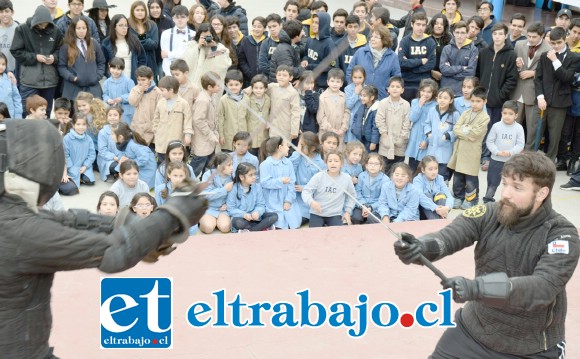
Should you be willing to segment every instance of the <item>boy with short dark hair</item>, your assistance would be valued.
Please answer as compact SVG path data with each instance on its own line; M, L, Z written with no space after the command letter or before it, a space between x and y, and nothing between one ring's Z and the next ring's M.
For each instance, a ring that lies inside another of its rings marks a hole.
M214 98L215 94L221 93L222 87L220 86L221 80L217 73L210 71L202 75L200 80L202 89L194 104L192 109L193 125L194 132L191 146L193 154L190 164L194 172L194 177L200 178L208 164L215 151L216 146L219 142L219 135L217 123L217 107Z
M286 65L281 65L277 67L276 76L276 83L269 84L268 89L268 94L270 95L271 103L270 116L268 121L270 125L269 132L270 137L277 136L281 136L291 140L297 138L299 134L301 109L300 104L300 97L296 89L292 86L291 82L293 79L293 68Z
M411 123L409 118L410 110L410 103L401 97L405 89L405 83L402 77L398 76L394 76L389 79L387 90L388 90L389 96L379 102L375 118L375 123L380 135L380 139L378 153L382 156L385 163L384 172L389 174L393 164L405 161L405 153L409 139L411 127Z
M412 33L401 40L398 53L402 76L406 84L404 95L405 100L410 101L414 99L420 82L424 79L431 77L431 70L434 69L436 61L436 44L432 37L426 34L425 31L427 24L427 16L423 13L417 13L412 16L411 25L412 23Z
M298 1L294 0L287 0L283 8L285 16L282 20L285 22L286 21L293 20L297 20L298 16L300 12L300 5Z
M182 98L192 107L200 91L189 79L189 67L186 61L182 59L175 59L171 64L170 68L171 72L171 76L178 80L179 86L179 90L178 95Z
M347 11L343 9L339 9L334 12L332 16L333 26L330 33L331 38L334 43L337 44L345 37L346 33L346 19L349 15Z
M282 29L282 19L279 14L272 13L266 17L266 24L268 31L269 37L265 39L260 47L258 58L258 73L265 74L263 75L269 76L271 72L270 67L270 63L272 55L274 52L280 41L279 36Z
M226 19L227 29L224 29L225 32L227 30L233 45L234 45L234 49L237 54L238 48L240 43L244 37L244 34L240 30L240 22L238 18L234 16L227 16Z
M370 30L371 30L370 26L367 22L367 18L369 13L369 8L368 4L363 1L358 1L353 4L352 14L358 17L360 25L359 32L368 38L370 34Z
M16 62L10 50L15 31L19 24L13 20L14 11L12 2L9 0L0 0L0 11L3 15L0 19L0 51L6 55L8 62L6 65L5 73L9 73L14 72L15 68Z
M190 29L187 25L189 11L184 5L178 5L173 8L171 13L175 26L162 32L160 39L160 44L161 56L163 60L162 64L162 68L165 75L170 75L170 64L175 60L181 57L187 47L189 42L194 40L195 35L195 31ZM225 32L228 29L224 29Z
M26 100L26 110L28 114L27 119L32 119L43 120L47 118L46 114L48 102L42 97L38 95L31 95Z
M131 89L128 99L129 104L133 106L135 110L130 126L131 130L138 133L149 145L153 141L154 135L152 128L152 122L156 106L161 96L159 90L156 86L153 80L154 74L152 70L146 66L139 66L136 71L137 85Z
M516 13L511 16L509 28L509 36L508 38L511 44L514 48L517 41L528 39L523 33L526 23L526 19L524 15L520 13Z
M382 26L386 27L389 31L391 35L392 43L391 50L396 51L398 47L398 42L399 28L395 27L390 22L390 12L387 8L380 6L375 6L371 12L370 21L370 25L373 29L377 27Z
M179 140L183 142L185 146L190 146L193 133L191 107L189 103L178 95L179 89L179 81L173 77L165 76L159 80L158 86L161 96L157 103L154 114L152 125L155 138L155 150L159 162L165 161L165 154L169 143L174 140Z
M491 153L491 158L487 176L487 190L483 200L484 203L495 201L494 196L497 189L501 181L501 175L504 163L514 155L519 153L523 150L525 143L525 139L523 127L516 121L518 110L518 105L516 101L510 100L504 103L502 110L502 120L493 125L487 137L487 146Z
M332 58L329 62L329 57L334 57L333 49L336 47L330 36L330 15L324 12L312 15L311 32L315 37L308 38L305 48L305 53L301 65L307 70L313 70L316 68L318 75L316 79L316 85L317 89L327 89L327 74L330 69L336 67L336 60Z
M340 138L339 145L343 146L345 134L349 127L350 115L350 110L346 105L346 95L340 90L344 82L344 72L340 69L331 69L328 73L328 88L320 95L319 102L319 106L317 114L317 121L321 132L335 132Z
M494 24L498 23L493 14L494 7L492 3L488 1L482 1L477 8L478 14L482 19L484 23L482 30L482 38L490 45L493 41L492 36ZM507 36L507 30L506 33Z
M218 123L219 139L222 151L233 152L233 139L236 133L243 131L247 131L247 125L246 118L249 105L248 97L242 92L243 80L243 74L238 70L229 70L226 75L225 82L227 89L226 93L221 98L218 105Z
M360 21L358 17L354 15L349 15L346 19L346 31L347 35L336 45L339 49L344 48L344 50L338 58L338 68L342 69L343 72L346 73L352 58L357 50L367 44L367 40L365 36L359 33L359 25Z
M109 71L111 76L104 81L103 88L103 101L109 106L120 106L123 110L123 121L130 125L134 114L134 107L129 104L128 99L131 90L135 85L132 79L128 78L122 73L125 68L125 63L123 59L115 56L109 63Z
M294 19L285 23L283 29L280 33L280 41L272 55L270 65L269 82L277 82L277 70L279 66L284 65L292 67L293 71L292 78L298 79L304 69L300 63L300 54L297 48L296 49L302 38L302 27L300 23Z
M486 135L490 118L484 109L487 99L487 89L480 87L474 89L471 98L471 108L462 114L453 129L456 139L452 155L448 163L447 167L455 171L453 181L454 209L458 208L467 209L472 207L478 204L479 184L478 176L479 174L479 161L481 157L483 140Z
M572 83L574 80L574 75L580 64L580 56L570 51L565 41L567 31L560 27L556 27L550 31L549 37L551 49L541 55L534 80L536 97L538 101L538 106L540 110L544 110L544 120L542 126L542 134L546 124L549 131L549 145L546 155L554 161L558 153L558 148L565 119L567 110L572 104ZM567 166L562 152L557 164L557 170L566 170Z
M70 115L72 107L71 101L67 98L59 98L54 101L54 110L55 116L58 122L58 130L63 136L67 134L72 126Z

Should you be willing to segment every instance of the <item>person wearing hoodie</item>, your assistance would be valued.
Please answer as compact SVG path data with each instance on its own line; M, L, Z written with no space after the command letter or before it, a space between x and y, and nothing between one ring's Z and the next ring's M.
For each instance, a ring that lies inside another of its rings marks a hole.
M319 72L315 83L317 89L325 89L328 87L327 80L328 71L332 68L336 68L336 55L333 50L335 45L330 36L330 23L331 19L329 14L324 12L320 12L311 16L312 20L310 28L311 35L314 34L315 38L311 37L306 41L305 53L301 64L305 69L313 71L315 69Z
M298 47L302 37L302 24L296 20L292 20L285 23L282 30L279 35L279 43L272 54L269 69L269 83L276 82L276 74L279 65L286 65L293 68L293 80L298 79L302 73L304 69L300 64L300 55Z
M493 13L494 7L492 3L488 1L482 1L477 8L478 14L484 22L484 26L482 30L482 35L483 39L489 44L493 43L492 35L493 31L492 28L497 22Z
M358 50L353 56L347 69L346 78L349 83L351 82L351 76L354 66L360 65L365 69L366 75L366 84L372 84L379 90L378 101L387 97L387 83L392 76L401 76L401 71L399 61L396 54L391 50L392 42L391 34L387 28L381 26L374 29L371 33L369 44Z
M400 62L402 76L405 82L405 91L402 98L410 102L415 97L420 81L423 79L431 77L431 70L434 69L436 61L436 44L432 37L426 34L425 31L427 24L427 16L423 13L417 13L413 15L411 22L413 30L412 34L403 38L399 45L398 57Z
M338 67L342 69L346 75L350 62L356 52L367 44L367 40L365 36L359 33L360 21L356 15L349 15L346 21L347 35L338 43L336 45L339 50L343 50L338 59Z
M244 76L244 88L250 86L250 83L253 78L258 72L258 59L262 43L265 41L266 37L264 34L264 30L266 25L266 19L260 16L258 16L252 20L252 31L250 36L244 36L237 48L238 65Z
M62 34L54 24L48 8L41 4L36 9L33 16L16 28L10 50L20 67L20 78L19 89L24 109L26 104L26 99L35 94L39 95L48 101L47 116L51 114L52 104L59 78L57 67L59 49L62 42Z
M56 23L56 25L63 35L66 34L68 28L75 17L79 16L83 18L87 24L88 29L91 37L94 38L97 43L100 44L100 38L98 29L95 23L92 19L87 16L83 15L84 4L84 0L68 0L68 5L70 10L65 13Z
M279 38L282 27L283 22L281 16L275 13L271 13L266 18L266 23L269 37L264 40L260 47L260 51L258 57L258 73L264 74L266 76L270 76L270 62L273 54L280 40Z
M248 36L248 22L246 10L236 4L234 0L216 0L217 4L220 6L220 10L216 13L225 17L230 16L234 16L238 18L240 23L239 29L243 34L244 36Z
M487 111L490 117L488 128L488 132L492 125L501 120L501 112L503 103L509 99L517 84L519 76L516 65L516 55L509 41L506 43L508 27L502 23L497 23L492 30L493 41L489 47L480 51L476 75L478 78L482 79L481 86L487 89L488 93L487 104ZM489 160L491 155L485 144L486 137L483 142L482 165L482 170L486 171L489 165Z
M442 75L441 82L441 87L447 87L452 89L455 95L462 93L462 86L463 80L467 77L474 76L476 69L478 60L479 52L471 40L467 39L467 26L465 22L460 21L455 24L454 32L454 37L449 45L446 45L443 49L440 62L440 71Z
M332 17L333 25L334 26L331 28L330 37L337 46L346 35L346 19L349 15L347 11L343 9L339 9L334 12Z

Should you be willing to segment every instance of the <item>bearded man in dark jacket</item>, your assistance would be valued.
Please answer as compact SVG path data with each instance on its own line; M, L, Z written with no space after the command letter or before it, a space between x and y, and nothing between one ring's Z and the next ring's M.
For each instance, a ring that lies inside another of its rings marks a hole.
M565 324L567 305L565 286L574 273L580 254L578 231L572 223L552 209L551 196L556 174L555 163L542 153L525 152L515 155L506 162L502 171L502 200L468 209L442 230L417 238L407 233L401 233L402 240L395 242L395 252L404 263L420 264L421 254L433 262L475 244L475 280L455 276L442 283L445 288L452 288L455 302L467 304L455 313L456 327L448 329L443 335L430 358L481 358L492 359L525 358L531 359L550 358L563 358L565 350Z
M207 201L192 194L183 193L179 196L173 197L146 219L122 221L118 217L115 230L113 224L114 218L92 214L85 210L70 210L66 212L52 213L37 209L54 195L61 179L65 161L61 136L49 121L27 121L13 119L0 124L0 249L0 356L5 359L54 359L49 342L52 319L50 307L51 289L55 271L95 268L107 273L119 272L131 268L146 256L153 259L172 250L173 243L182 242L187 238L190 226L194 225L205 212Z

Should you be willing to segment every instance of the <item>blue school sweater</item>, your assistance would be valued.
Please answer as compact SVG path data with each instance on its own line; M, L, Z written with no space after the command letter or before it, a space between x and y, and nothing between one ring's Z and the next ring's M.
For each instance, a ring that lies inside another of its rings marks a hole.
M419 146L422 141L427 141L427 137L424 130L426 119L429 111L437 105L437 101L431 101L426 103L420 108L418 104L420 99L413 99L411 103L411 109L409 117L412 125L409 141L405 155L411 158L415 158L419 162L426 154L427 150L420 150Z
M96 157L96 153L93 141L86 133L80 135L73 130L71 131L63 137L63 145L65 153L65 157L68 177L70 177L77 187L80 187L80 179L81 175L80 170L82 166L87 167L83 174L88 177L90 181L95 181L93 169L93 163Z
M390 182L389 177L382 172L379 172L376 176L372 177L367 171L364 171L359 175L357 184L354 186L357 194L357 201L364 206L371 207L373 212L378 212L379 205L378 204L382 188L384 184Z
M105 181L107 177L110 173L109 167L114 161L114 157L120 158L125 155L124 152L117 149L116 143L113 139L111 133L112 133L110 125L106 125L99 131L98 138L98 146L97 163L99 170L101 180Z
M310 180L313 176L321 170L325 170L326 166L320 154L315 154L315 156L309 160L296 151L295 150L289 158L293 165L296 177L296 185L300 185L304 187ZM302 218L310 218L310 207L304 203L301 192L296 192L296 197L297 203L300 208Z
M453 132L453 128L460 116L460 114L456 111L450 112L448 111L442 115L438 112L438 106L434 106L428 113L424 128L425 135L431 133L431 137L428 140L427 154L435 157L440 164L446 164L448 163L453 151L453 145L456 139L456 136ZM445 140L441 139L444 135L447 136Z
M399 58L402 76L405 82L405 87L417 87L422 79L430 78L436 62L436 43L430 35L425 34L421 39L416 40L412 38L412 35L407 36L402 39L399 45L398 57ZM422 63L422 58L428 58L428 62L425 64Z
M205 213L217 218L220 214L225 212L220 211L220 207L226 204L227 192L224 186L232 181L231 176L222 177L218 174L216 169L210 169L205 172L202 177L202 182L207 182L212 175L214 176L209 185L204 192L206 193L205 197L207 198L208 202L208 208Z
M429 181L421 172L413 179L413 184L421 194L419 202L420 206L427 210L434 211L436 210L438 206L433 199L436 194L441 193L445 194L446 198L445 206L452 208L454 199L449 189L445 183L443 176L439 175L432 181Z
M320 72L315 81L318 88L327 88L327 78L328 72L331 68L336 67L336 60L331 61L329 64L322 68L319 65L331 55L335 47L335 45L330 36L330 26L331 18L329 14L322 12L317 14L319 19L319 30L317 38L308 38L305 49L305 55L302 60L308 60L308 65L305 69L313 71L315 69Z
M149 147L139 144L132 139L127 142L127 143L124 149L122 148L119 150L124 151L126 157L135 161L139 168L139 179L145 182L149 187L149 189L154 189L155 184L154 182L156 167L156 163L155 156ZM120 166L119 164L115 170L120 171Z
M385 215L393 219L392 222L414 221L419 220L419 204L420 192L412 183L408 183L401 191L397 197L397 190L393 181L385 183L381 189L381 194L379 198L379 205L378 212L382 220Z
M126 77L122 74L117 80L112 77L107 78L104 82L103 89L103 98L104 102L108 105L107 101L111 99L122 98L121 106L123 111L122 121L130 125L136 108L129 104L128 99L131 89L135 87L135 83L130 79Z
M245 213L251 214L254 212L258 212L261 217L265 212L265 203L263 191L259 183L251 185L250 191L246 192L244 190L240 183L236 183L231 191L227 195L226 201L230 217L243 217Z

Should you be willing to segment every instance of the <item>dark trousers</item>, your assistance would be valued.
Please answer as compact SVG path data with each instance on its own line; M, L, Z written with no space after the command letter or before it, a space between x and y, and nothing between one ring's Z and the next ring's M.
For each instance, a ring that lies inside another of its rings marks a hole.
M58 191L61 195L68 196L75 195L79 193L79 190L76 185L72 180L69 180L67 183L61 182L58 187Z
M483 198L483 203L491 202L495 202L494 196L498 187L501 182L501 173L505 162L497 161L490 159L490 162L487 174L487 185L488 185L485 196Z
M192 174L192 177L201 179L201 177L205 171L206 168L214 155L213 153L207 156L192 156L190 163L191 168L192 167L194 174Z
M342 226L343 224L342 220L342 216L323 217L315 214L310 213L310 217L309 226L311 228L327 226Z
M401 94L401 97L410 103L417 97L418 88L418 84L411 84L405 83L405 88L403 94Z
M580 116L574 116L567 114L562 130L561 137L559 142L558 151L557 157L559 161L567 161L571 159L577 160L580 155Z
M490 121L488 125L487 131L482 144L482 162L485 160L490 160L491 154L487 147L486 142L487 136L490 130L493 125L501 120L501 113L502 107L487 107L487 112L490 117Z
M410 167L413 174L415 173L419 165L420 161L416 160L415 158L409 157L409 163L408 161L409 167Z
M546 155L554 161L558 153L558 148L564 124L566 117L567 108L560 108L548 107L544 112L544 119L542 123L542 128L541 133L544 133L545 128L547 127L549 132L549 142L547 151Z
M165 154L160 153L156 152L155 152L157 160L157 163L158 167L161 163L165 162L165 156L166 158Z
M443 177L445 181L450 181L452 176L453 176L454 170L451 169L447 167L447 164L443 164L439 163L438 166L438 174L442 176Z
M275 213L265 212L262 216L260 220L256 221L248 221L241 217L233 217L231 221L232 227L236 230L263 231L262 230L269 228L276 223L278 219L278 215Z
M47 101L47 108L46 112L47 114L47 118L49 118L52 110L53 100L55 96L56 87L40 89L29 87L21 84L17 87L19 87L19 91L21 96L23 111L23 117L26 117L25 112L26 114L26 99L31 96L35 94L39 95Z
M453 193L455 199L467 200L469 202L473 202L477 203L478 201L479 183L478 176L473 176L465 174L458 172L454 172L453 189Z
M420 215L420 219L423 220L428 220L441 219L441 217L434 211L429 210L424 208L420 206L419 209ZM445 206L447 198L444 193L436 193L433 199L435 204L439 206Z
M115 161L113 161L109 167L109 174L112 175L118 174L118 171L117 173L116 168L119 163Z
M382 156L383 159L385 163L385 165L384 172L388 175L386 176L390 176L391 166L392 168L393 164L400 162L404 162L405 157L403 156L394 156L394 159L391 160L384 156Z
M578 166L576 170L572 175L569 181L569 183L570 183L576 186L580 186L580 166Z
M564 359L565 349L565 342L560 343L543 352L523 356L501 353L493 350L485 346L472 337L463 324L461 318L461 308L455 314L456 327L447 329L443 334L429 359L475 358L482 359ZM499 341L504 338L498 338Z
M353 224L369 224L380 223L380 215L374 211L372 213L375 217L374 217L370 214L365 219L362 215L362 209L360 208L355 208L352 215L351 220ZM377 219L375 219L376 216Z

